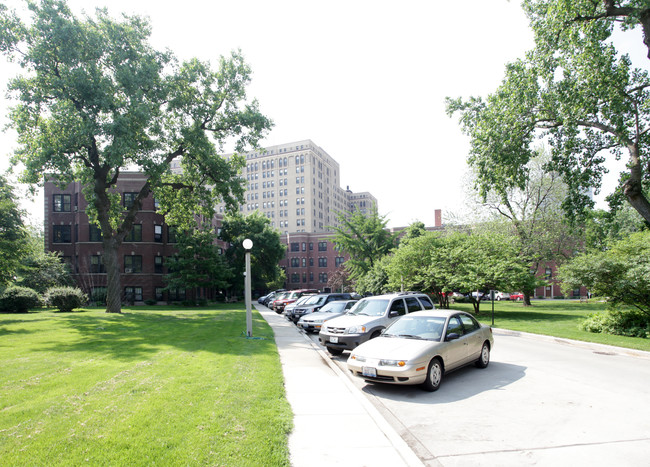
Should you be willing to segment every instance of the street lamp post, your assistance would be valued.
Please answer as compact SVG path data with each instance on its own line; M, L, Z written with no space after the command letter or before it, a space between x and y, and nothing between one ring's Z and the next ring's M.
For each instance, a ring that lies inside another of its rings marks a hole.
M251 282L250 259L250 251L253 246L253 242L249 239L245 239L242 244L245 250L245 292L246 314L246 323L247 329L246 333L247 337L252 337L252 324L251 293Z

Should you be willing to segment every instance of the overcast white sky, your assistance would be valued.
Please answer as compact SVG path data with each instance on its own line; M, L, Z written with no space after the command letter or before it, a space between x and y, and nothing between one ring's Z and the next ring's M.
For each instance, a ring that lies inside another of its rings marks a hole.
M195 57L217 63L218 58L239 47L254 72L248 96L258 98L262 111L275 121L275 127L261 145L274 145L310 138L340 163L341 185L355 191L368 191L378 198L380 214L387 216L389 226L405 226L417 220L433 226L435 209L451 212L461 209L468 143L455 118L449 119L445 113L444 98L492 93L503 77L505 63L522 56L532 45L532 36L518 0L410 0L401 2L377 0L280 1L244 0L186 0L178 3L166 0L68 0L74 11L94 13L94 6L106 6L114 18L123 13L149 16L152 26L152 42L156 48L170 48L180 60ZM3 170L15 137L9 133L0 136L0 152ZM6 90L6 77L16 72L2 60L0 64L0 85ZM32 217L42 216L42 200L29 210ZM2 123L9 103L4 97L0 104ZM9 0L8 4L21 5L19 0Z

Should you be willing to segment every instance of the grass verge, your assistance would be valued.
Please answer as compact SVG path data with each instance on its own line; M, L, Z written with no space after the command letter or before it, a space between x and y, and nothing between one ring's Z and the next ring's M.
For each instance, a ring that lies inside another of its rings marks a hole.
M494 327L584 341L641 350L650 351L650 339L638 338L588 332L580 329L580 324L591 314L605 311L607 304L590 299L587 303L581 303L577 300L552 300L533 300L531 307L524 307L522 302L494 301ZM483 323L492 325L492 301L481 303L480 312L477 318ZM451 308L474 313L471 303L456 303Z
M126 307L122 315L110 315L100 310L64 314L47 312L0 316L0 465L239 465L289 465L287 435L293 426L291 409L285 397L281 366L272 331L260 315L254 311L253 335L265 339L245 339L245 311L241 304L187 310L176 307Z

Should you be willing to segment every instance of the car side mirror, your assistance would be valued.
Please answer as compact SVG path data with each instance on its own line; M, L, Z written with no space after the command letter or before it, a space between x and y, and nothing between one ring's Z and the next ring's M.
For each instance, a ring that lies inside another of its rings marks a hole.
M447 335L445 341L450 341L459 339L459 334L455 333L451 333Z
M393 318L399 316L399 313L396 311L390 311L388 316L389 318Z

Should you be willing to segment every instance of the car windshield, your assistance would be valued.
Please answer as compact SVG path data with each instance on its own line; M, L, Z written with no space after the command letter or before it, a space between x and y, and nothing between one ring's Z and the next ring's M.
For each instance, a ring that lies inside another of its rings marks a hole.
M384 314L389 303L389 300L381 299L366 299L360 301L351 309L349 313L353 315L381 316Z
M319 305L323 303L326 299L328 297L321 295L317 295L310 297L310 299L304 304L307 305Z
M444 326L445 321L445 317L440 317L422 316L418 317L405 315L388 327L383 334L384 337L397 337L432 340L440 340Z
M346 306L346 302L342 301L334 301L326 305L321 308L320 312L325 312L334 313L343 311L344 307Z

